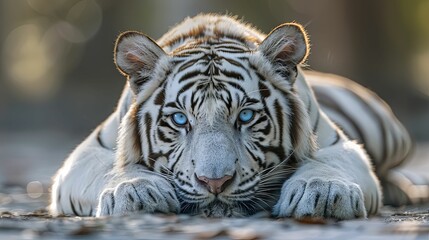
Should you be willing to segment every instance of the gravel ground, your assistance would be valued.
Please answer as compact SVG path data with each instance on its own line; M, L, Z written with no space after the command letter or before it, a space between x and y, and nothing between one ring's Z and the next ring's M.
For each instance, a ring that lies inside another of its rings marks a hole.
M297 221L290 219L273 219L266 216L257 216L249 218L221 219L211 219L181 215L156 215L138 214L122 217L96 218L88 217L63 217L53 218L47 214L44 208L47 202L47 196L42 196L34 200L25 194L3 194L0 198L1 205L0 212L0 239L73 239L77 237L85 239L190 239L245 239L249 240L264 239L393 239L416 239L429 240L429 205L409 208L397 209L384 208L379 216L363 220L358 220L335 222L337 221L307 220ZM29 213L28 209L40 209Z
M416 239L429 240L429 205L413 206L395 209L384 207L379 215L365 220L341 221L325 221L308 219L301 221L289 219L275 219L262 215L249 218L223 219L211 219L181 215L147 215L137 214L124 217L97 218L83 217L63 217L53 218L46 213L45 208L48 203L48 190L50 178L72 147L65 148L64 143L55 138L50 137L51 141L25 137L5 138L0 138L0 204L0 239L74 239L78 238L89 239L220 239L340 239L387 239L391 240L402 239ZM427 173L429 168L429 144L420 144L412 162L421 161L419 167L412 163L410 169L414 172ZM79 142L73 139L68 142L69 147ZM22 146L15 144L21 140ZM24 151L24 146L32 146Z

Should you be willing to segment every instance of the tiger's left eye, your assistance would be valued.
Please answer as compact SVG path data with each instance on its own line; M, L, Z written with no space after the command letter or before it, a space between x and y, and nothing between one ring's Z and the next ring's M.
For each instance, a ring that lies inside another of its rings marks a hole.
M242 110L239 114L239 119L242 123L246 123L250 122L253 118L255 113L254 112L254 111L249 109L246 109Z
M186 115L185 114L180 112L177 112L172 115L172 119L175 124L179 126L183 126L187 124L188 123L188 119Z

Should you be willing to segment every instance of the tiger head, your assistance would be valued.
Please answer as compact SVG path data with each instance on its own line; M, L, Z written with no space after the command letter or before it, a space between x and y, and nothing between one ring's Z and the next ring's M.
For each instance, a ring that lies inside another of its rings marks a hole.
M118 164L123 167L135 164L142 164L150 170L158 172L171 181L182 204L182 212L201 214L208 216L244 216L263 210L269 210L275 203L283 182L292 172L298 161L311 155L315 147L312 133L306 110L294 86L298 74L297 65L305 60L309 50L306 34L300 25L293 23L280 25L263 39L246 39L219 33L215 36L191 36L176 47L160 46L146 35L136 32L125 32L119 36L115 49L115 60L117 67L127 78L136 99L121 123L118 142Z

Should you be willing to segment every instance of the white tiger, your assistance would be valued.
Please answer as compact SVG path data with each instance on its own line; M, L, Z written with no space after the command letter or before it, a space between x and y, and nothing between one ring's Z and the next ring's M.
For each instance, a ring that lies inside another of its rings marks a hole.
M54 177L50 210L53 215L63 214L88 216L121 215L136 211L152 212L202 214L206 216L246 216L261 211L271 211L274 216L299 218L307 216L343 219L362 217L376 213L382 203L382 195L379 181L375 173L383 180L390 168L399 164L410 150L410 141L407 133L381 100L364 88L334 76L304 71L298 66L305 61L309 52L308 38L301 25L294 23L280 25L266 36L251 27L229 16L203 14L185 20L156 41L139 32L125 32L118 37L115 48L115 61L118 69L128 80L116 111L74 150ZM341 126L348 137L331 119Z

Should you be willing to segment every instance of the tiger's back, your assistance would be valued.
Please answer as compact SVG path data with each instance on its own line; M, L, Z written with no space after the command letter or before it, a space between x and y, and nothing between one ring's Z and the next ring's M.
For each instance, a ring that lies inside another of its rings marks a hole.
M307 79L311 85L320 106L330 119L352 139L363 145L372 162L376 173L382 184L384 197L383 200L384 204L395 206L423 203L428 201L429 197L415 190L417 188L424 188L429 182L428 176L410 176L408 171L402 167L407 161L411 154L413 144L407 131L391 110L387 103L386 103L372 91L348 79L333 74L329 74L311 71L306 71Z
M324 74L316 72L306 72L307 78L323 111L352 139L357 141L364 146L376 169L377 176L382 177L386 176L388 170L400 165L407 157L411 149L411 140L406 130L392 112L388 105L373 92L350 80L331 74Z

